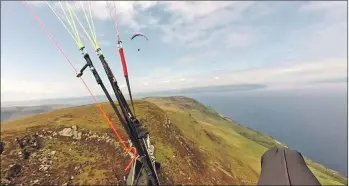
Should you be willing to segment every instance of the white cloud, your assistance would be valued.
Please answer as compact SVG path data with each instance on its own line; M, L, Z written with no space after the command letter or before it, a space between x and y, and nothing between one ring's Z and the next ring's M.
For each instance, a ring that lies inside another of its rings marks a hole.
M296 42L294 53L305 52L304 60L285 66L278 66L231 71L227 69L223 71L200 74L199 70L194 72L189 69L174 70L170 68L162 68L150 69L144 76L131 76L132 91L136 92L210 85L246 83L264 83L273 85L305 83L311 81L341 78L346 77L346 31L347 24L342 15L346 15L346 9L341 6L347 2L307 2L300 9L301 13L318 13L325 18L295 32L289 31L284 36ZM199 47L206 45L202 52L194 52L188 55L181 56L176 62L177 67L181 65L185 66L218 54L219 50L210 50L210 49L231 47L235 48L251 46L263 34L256 25L247 26L244 17L248 13L249 17L259 15L267 15L269 6L257 11L249 11L257 3L253 2L224 1L220 2L185 2L178 1L170 2L166 1L160 2L152 1L148 2L118 1L116 5L117 19L122 26L132 28L136 30L149 26L162 30L163 41L171 43ZM19 99L24 97L30 99L36 97L55 97L83 95L88 94L81 82L59 81L54 83L7 80L2 85L2 93L6 99ZM95 20L109 21L109 14L104 2L91 2L91 7ZM146 11L155 6L164 7L165 13L169 14L169 20L167 15L161 16L152 14ZM92 77L88 84L95 94L103 92ZM75 3L76 9L81 10L80 2ZM29 2L41 6L45 2ZM295 61L289 51L289 61ZM111 41L102 42L99 44L108 45ZM87 2L83 2L86 10L88 10ZM67 89L67 82L72 89ZM125 90L125 84L120 86ZM332 59L336 57L340 59Z
M53 82L43 81L45 80L37 81L32 81L20 79L13 78L9 79L10 78L1 78L1 89L2 101L14 101L23 100L40 99L49 98L66 97L70 97L78 95L83 96L88 95L88 92L84 88L83 84L79 81L76 77L77 81L67 83L68 81L63 80L59 82L57 81Z
M300 50L307 55L305 56L310 60L318 59L319 60L326 58L342 58L346 57L347 53L347 15L346 2L322 2L308 2L299 8L301 13L318 13L321 19L309 25L290 34L290 38L293 38L294 41L300 41L299 51ZM307 14L303 15L307 17Z
M155 1L96 1L77 1L73 2L69 2L72 8L76 11L79 16L79 19L83 20L83 10L85 10L86 14L89 15L89 7L91 8L91 12L95 20L110 21L112 16L113 21L117 21L119 25L128 27L137 31L143 27L147 27L149 25L153 25L157 23L158 19L150 16L146 23L140 23L137 19L138 17L147 16L145 15L139 15L143 12L159 3ZM61 10L59 3L55 1L54 6L57 12ZM46 3L38 1L38 2L31 3L40 7ZM61 4L66 8L65 3Z
M328 19L335 20L333 19L344 20L347 18L343 16L346 15L347 7L347 2L343 1L310 1L308 2L302 6L301 5L300 11L305 12L310 12L310 13L314 12L318 12L323 13L324 16Z
M99 43L100 45L105 46L111 46L113 43L111 41L105 40L100 40Z
M240 2L234 1L212 2L208 1L202 2L176 2L166 1L160 3L165 6L165 12L172 14L167 24L159 25L159 27L163 32L163 42L174 42L195 47L205 45L218 45L222 43L228 46L233 46L237 47L249 45L251 41L250 39L252 32L243 32L247 30L241 30L241 28L233 23L241 19L245 12L249 8L255 3L251 2ZM229 36L227 41L225 36Z
M183 20L184 22L193 23L198 19L203 18L207 18L211 16L215 16L216 18L217 13L224 11L230 8L232 14L235 14L235 16L240 16L243 11L247 8L253 4L253 2L240 2L234 1L236 2L222 1L206 1L202 2L190 1L184 1L180 2L176 1L164 1L160 3L166 6L165 11L172 13L176 17ZM213 24L220 24L218 23L210 23ZM209 27L211 25L206 25Z
M141 7L142 10L145 10L150 8L158 4L158 2L156 1L134 1L135 5Z
M179 58L176 61L176 63L182 64L186 65L195 63L205 59L205 58L213 56L217 54L217 52L212 50L209 50L209 51L193 53Z
M322 61L305 63L305 62L284 66L279 66L250 69L238 71L234 71L221 75L222 83L226 83L228 84L232 82L241 83L259 83L273 85L283 84L287 85L292 84L305 84L311 81L322 80L327 80L331 79L344 78L348 76L346 72L347 66L345 59L328 59Z
M143 92L161 90L196 87L204 86L217 85L240 84L251 83L266 84L272 87L282 86L287 87L298 85L307 84L314 81L321 81L339 79L348 77L346 72L347 66L346 59L328 59L323 61L311 62L301 62L285 65L278 65L269 67L251 68L240 70L225 70L196 75L182 75L181 72L172 71L167 74L165 73L156 78L146 76L139 79L145 79L150 82L146 88L140 85L137 81L133 81L134 92Z
M195 47L203 45L218 44L221 42L229 47L241 47L250 45L253 32L240 29L233 23L241 19L246 11L255 3L253 2L247 2L227 1L215 2L211 1L197 2L164 1L160 2L154 1L110 1L107 3L103 1L91 1L90 5L92 13L95 19L110 21L110 13L115 18L121 26L125 26L134 30L138 31L143 28L159 28L163 33L163 41L168 42L177 42ZM163 14L153 15L146 11L155 6L162 8L167 13L171 15L167 23L160 23L160 19L164 16ZM82 3L85 10L88 11L89 2L77 2L70 2L73 8L79 11L81 16L83 20ZM58 11L60 7L56 1L55 5ZM223 35L230 36L226 39L222 38ZM216 31L211 29L221 28ZM228 25L229 29L223 29Z
M46 84L42 82L34 82L23 80L17 80L11 79L1 78L1 92L19 92L29 94L44 93L42 94L52 93L56 90L47 87L47 84Z
M140 23L136 18L147 15L140 15L142 10L144 11L156 5L158 3L155 1L108 1L107 3L104 1L92 1L91 4L91 10L96 19L103 20L109 20L111 16L117 20L118 24L131 28L137 31L144 27L148 25L152 25L157 23L157 19L149 16L148 23ZM78 9L81 10L81 6L77 6ZM87 5L89 2L82 2ZM80 2L78 3L75 4L80 4Z
M236 48L249 46L252 42L253 40L253 36L252 32L248 31L244 32L240 31L241 32L235 32L227 34L227 38L226 36L224 43L228 46L226 47Z
M44 6L46 3L45 1L26 1L27 3L35 6L38 7Z
M280 66L253 68L233 71L229 70L220 71L197 75L187 75L168 69L156 69L157 75L152 75L141 77L136 77L131 81L132 93L183 88L187 88L204 86L249 83L255 83L266 84L272 87L282 86L286 87L289 86L306 84L310 82L338 79L348 77L346 72L347 66L346 59L333 59L314 62L300 62L292 64ZM51 82L47 82L43 81L37 82L15 79L7 79L1 78L1 89L2 101L8 101L38 99L64 97L85 96L89 95L84 86L79 79L68 84L66 80ZM94 95L103 94L100 88L91 77L87 82L89 87ZM123 92L127 92L125 84L121 84L120 87L123 88ZM151 70L149 73L153 74Z

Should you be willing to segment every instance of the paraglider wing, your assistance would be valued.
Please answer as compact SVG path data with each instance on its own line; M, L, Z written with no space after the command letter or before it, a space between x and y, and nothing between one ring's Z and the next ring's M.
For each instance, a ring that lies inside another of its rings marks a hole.
M139 36L142 36L148 40L148 39L144 34L140 33L138 33L134 34L131 38L132 41L135 37Z

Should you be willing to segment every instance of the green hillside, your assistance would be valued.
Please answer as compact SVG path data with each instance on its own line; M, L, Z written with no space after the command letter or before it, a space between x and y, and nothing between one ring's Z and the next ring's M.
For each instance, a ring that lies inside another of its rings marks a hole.
M256 184L260 171L260 157L271 146L285 146L271 137L244 127L192 99L184 97L160 97L158 98L149 98L135 101L137 117L150 130L151 140L156 149L156 156L162 165L162 171L160 177L162 184L199 184L203 185L222 184ZM7 122L2 125L1 132L1 139L5 144L5 149L1 156L1 178L7 178L10 166L15 163L20 164L22 168L19 176L13 176L12 183L20 183L26 185L35 183L40 184L110 184L123 183L122 177L127 174L124 170L130 159L124 151L95 105L82 106L57 110L47 113ZM346 185L348 180L338 173L312 161L307 160L308 165L323 185ZM15 142L15 138L19 138L36 132L41 145L33 151L27 160L23 160L19 145ZM102 103L103 107L125 139L126 135L108 103ZM73 137L61 136L59 132L68 127L75 130ZM2 184L10 182L8 180L2 179Z

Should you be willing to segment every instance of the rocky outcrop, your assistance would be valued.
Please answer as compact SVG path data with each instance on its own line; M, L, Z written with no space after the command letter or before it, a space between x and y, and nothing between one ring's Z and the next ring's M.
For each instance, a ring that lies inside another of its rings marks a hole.
M78 132L77 126L73 125L75 126L73 126L70 128L65 128L61 131L58 134L62 136L70 137L74 137L72 138L75 139L80 140L82 136L82 132Z
M74 134L72 134L72 129L70 128L64 128L63 130L59 132L59 135L63 136L70 137Z
M17 164L12 164L9 168L7 172L6 179L10 181L11 181L20 176L22 166L16 163Z
M47 171L51 168L55 154L56 154L56 151L54 151L48 150L38 155L37 158L38 159L40 163L39 170L40 171L47 173Z
M31 153L32 154L34 152L39 150L43 145L43 139L37 134L33 134L35 135L26 135L22 138L20 139L16 138L16 140L19 145L21 149L21 153L19 155L23 156L24 159L28 159Z

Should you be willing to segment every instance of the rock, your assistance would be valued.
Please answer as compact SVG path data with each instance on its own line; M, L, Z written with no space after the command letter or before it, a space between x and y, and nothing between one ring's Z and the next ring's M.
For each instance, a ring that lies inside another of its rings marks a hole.
M80 140L81 138L82 133L81 132L73 131L73 139L75 139Z
M57 151L51 151L51 155L54 156L56 152Z
M73 125L72 128L73 131L77 131L77 126Z
M1 184L10 184L11 182L9 180L5 179L2 178L1 180Z
M33 181L33 185L34 184L40 183L39 182L38 178L37 180Z
M74 134L73 133L71 128L64 128L63 130L59 132L59 135L64 136L70 137Z
M39 170L42 171L47 171L49 169L49 165L40 165L40 166Z
M36 151L40 149L43 145L43 144L42 138L39 137L39 135L25 135L23 138L19 139L17 138L16 140L18 144L19 144L22 151L20 154L20 155L23 154L23 158L26 159L28 159L31 154Z
M19 177L21 172L21 167L22 169L21 165L17 164L13 164L13 166L12 164L7 172L7 176L6 176L8 180L12 180L14 178Z
M54 131L52 135L53 137L57 135L56 131L55 133Z
M47 159L48 158L44 157L39 160L43 163L46 163Z
M74 178L74 176L71 176L70 179L73 180Z
M89 137L91 138L98 138L98 135L94 134L91 136Z

